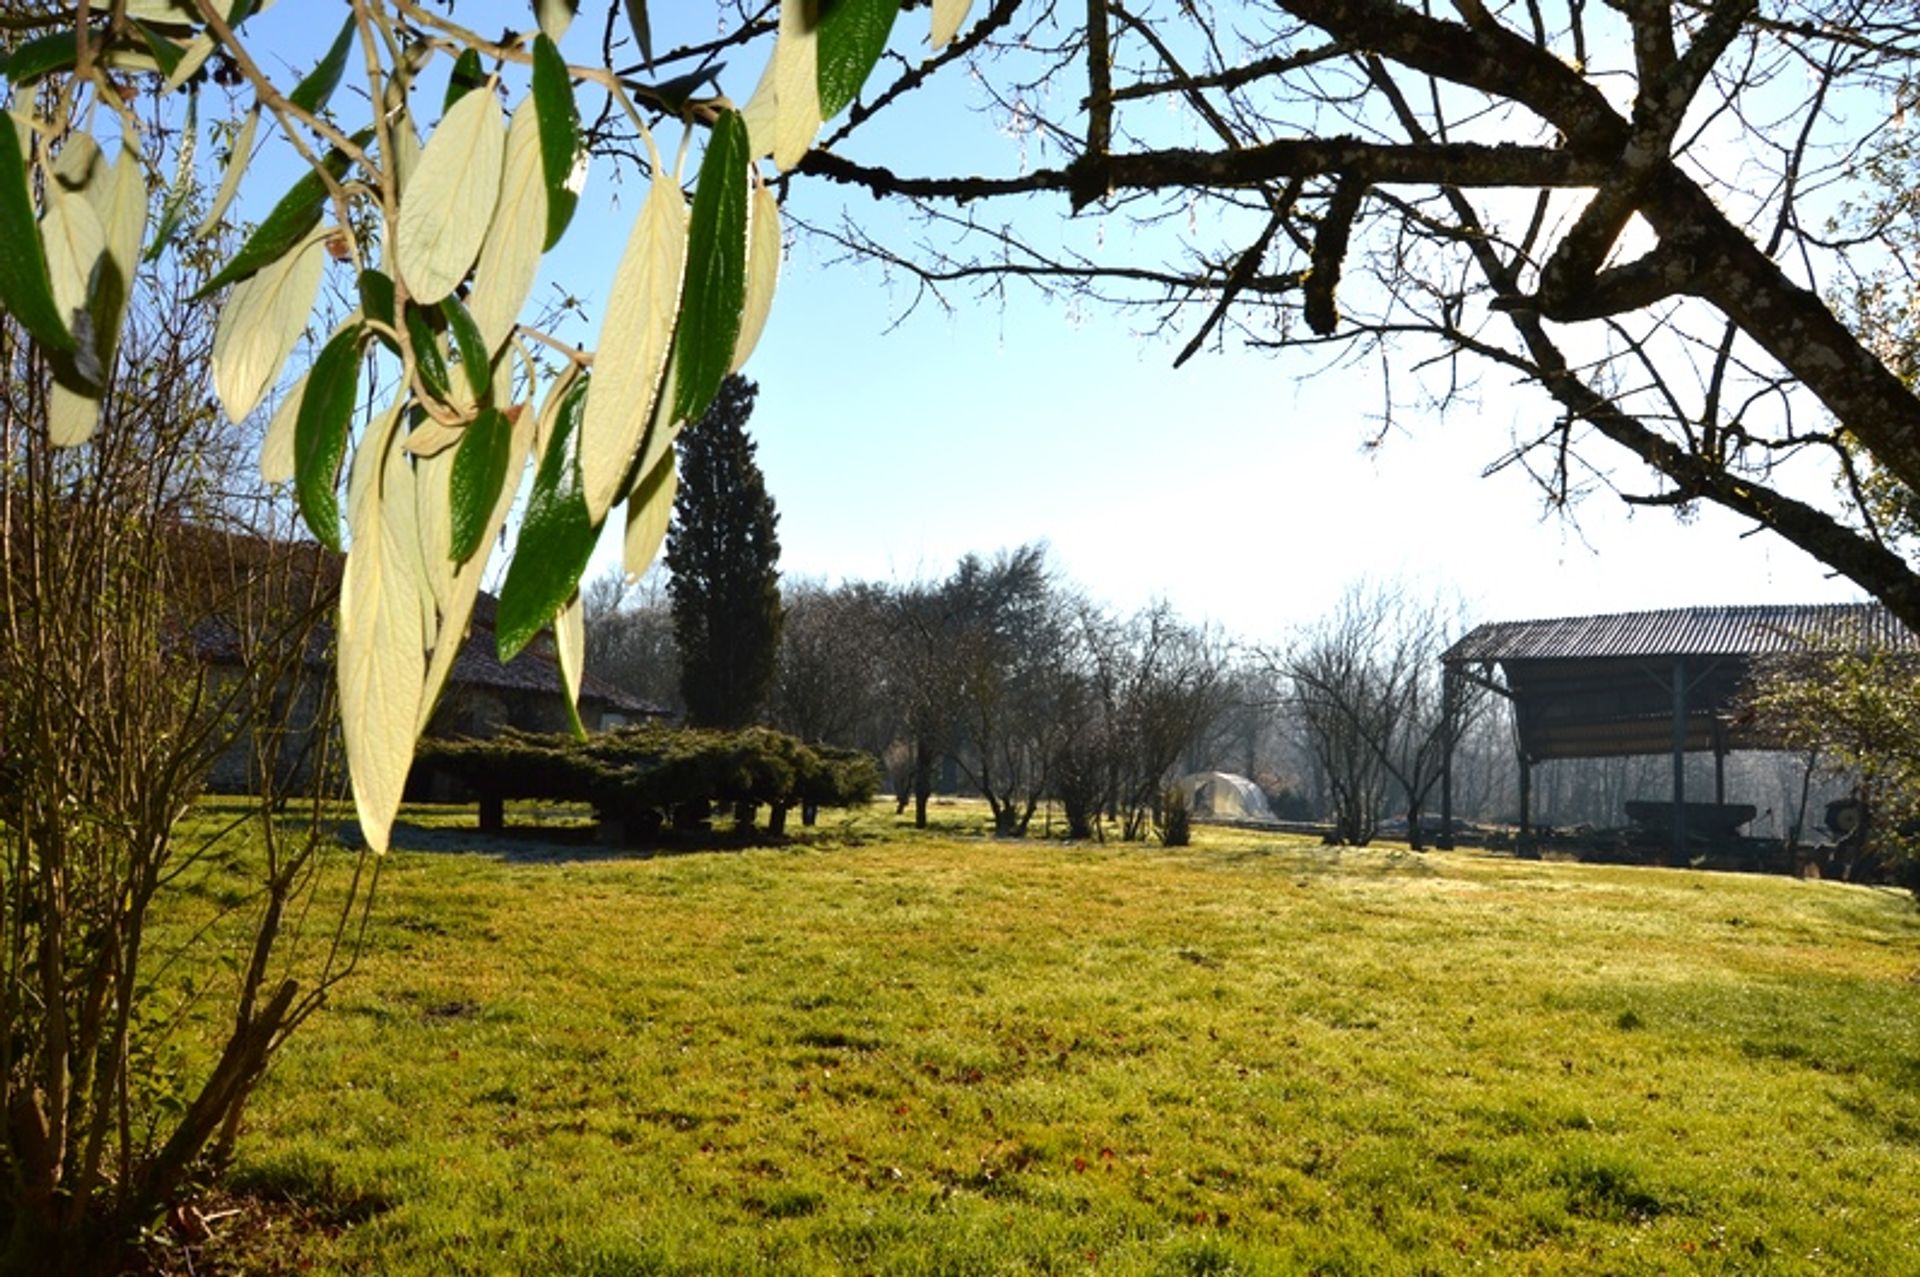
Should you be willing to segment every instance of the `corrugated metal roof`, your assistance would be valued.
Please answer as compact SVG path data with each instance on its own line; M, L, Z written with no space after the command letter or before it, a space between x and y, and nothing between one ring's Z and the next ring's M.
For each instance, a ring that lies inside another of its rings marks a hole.
M1747 656L1795 652L1811 646L1840 649L1871 645L1920 652L1920 638L1878 604L1774 605L1690 608L1528 621L1498 622L1480 625L1446 651L1443 661L1461 664L1490 661L1555 660L1694 655Z

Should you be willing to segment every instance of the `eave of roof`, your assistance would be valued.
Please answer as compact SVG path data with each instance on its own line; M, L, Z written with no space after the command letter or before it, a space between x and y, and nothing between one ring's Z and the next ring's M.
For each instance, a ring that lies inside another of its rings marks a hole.
M1874 647L1920 652L1920 638L1878 604L1818 604L1687 608L1525 621L1496 622L1478 626L1442 654L1447 665L1536 660L1570 660L1688 656L1762 656L1816 649L1839 650Z

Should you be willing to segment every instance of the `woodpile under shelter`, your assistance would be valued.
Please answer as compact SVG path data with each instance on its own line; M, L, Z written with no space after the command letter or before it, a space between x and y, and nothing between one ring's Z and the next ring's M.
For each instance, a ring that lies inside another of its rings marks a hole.
M1520 840L1531 845L1531 769L1535 763L1558 759L1671 754L1674 763L1671 805L1662 815L1677 852L1686 846L1689 820L1704 822L1725 806L1724 759L1731 750L1781 748L1742 708L1745 690L1761 661L1797 654L1882 648L1920 653L1920 639L1878 604L1695 608L1482 624L1442 654L1449 707L1458 705L1467 684L1476 684L1510 701L1519 761ZM1687 800L1684 756L1709 750L1716 759L1713 807ZM1443 847L1452 841L1451 739L1441 784Z

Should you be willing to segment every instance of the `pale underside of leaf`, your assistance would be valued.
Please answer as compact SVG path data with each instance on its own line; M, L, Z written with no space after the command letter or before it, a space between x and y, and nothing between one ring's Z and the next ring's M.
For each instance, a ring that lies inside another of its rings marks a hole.
M464 425L444 423L429 417L405 436L404 446L409 453L418 457L429 458L437 456L456 446L465 437Z
M803 0L784 0L780 20L779 45L775 57L776 90L779 113L774 129L773 160L782 171L791 169L809 150L822 122L818 98L817 59L817 28L809 29L804 21Z
M745 291L740 330L729 371L736 372L744 366L758 342L770 313L777 285L782 256L782 234L777 201L768 187L756 179L750 204Z
M546 398L542 403L535 424L535 430L532 441L532 451L536 457L544 457L559 417L559 410L566 400L568 391L581 374L581 365L569 362L549 386Z
M643 482L628 501L623 552L623 571L629 580L636 580L645 574L657 555L668 530L677 484L677 471L671 453L663 460L664 472L656 483Z
M204 31L197 34L189 41L183 54L165 83L163 93L170 94L175 92L200 70L215 48L215 42L210 34Z
M260 457L261 478L268 484L291 483L295 476L295 425L301 400L306 389L307 374L303 373L276 406L263 439Z
M57 182L47 184L41 230L54 300L64 322L77 331L73 316L87 306L89 283L95 266L105 250L105 231L91 202L82 194L66 190Z
M628 472L634 476L635 490L643 488L648 477L654 475L663 458L668 454L685 423L674 420L670 416L677 392L678 370L676 361L668 370L665 384L649 423L637 464Z
M535 0L536 20L541 30L557 44L562 38L573 20L576 4L563 0Z
M435 303L453 291L473 264L491 220L500 189L504 137L499 108L490 88L468 92L448 110L426 145L401 203L395 240L395 264L416 302Z
M392 150L391 165L396 192L404 196L421 159L422 147L410 113L401 109L390 123L390 136Z
M408 571L417 584L416 599L419 608L423 649L430 654L437 643L439 614L443 599L451 592L453 567L444 549L450 521L449 473L455 454L449 452L430 459L412 461L409 510ZM422 664L422 695L426 663ZM395 453L404 456L404 450L396 448Z
M190 0L125 0L124 11L127 16L155 23L180 25L199 22L199 16Z
M307 386L308 374L303 372L276 405L262 440L260 463L262 480L269 484L291 483L296 477L296 425L300 403ZM329 340L347 328L363 322L363 312L355 308L329 334Z
M234 286L217 323L212 359L214 388L231 421L239 422L251 413L277 377L308 322L323 272L326 231L316 232L278 260Z
M556 655L570 720L576 733L585 735L577 708L585 660L585 629L583 596L577 588L566 604L554 618L554 628Z
M751 154L755 157L771 155L779 169L788 170L809 150L822 122L817 87L817 28L808 29L802 0L782 0L776 44L762 78L741 114L749 132Z
M424 731L467 633L470 617L491 553L514 502L529 457L535 454L534 441L537 430L534 412L525 409L511 416L513 421L506 478L478 550L456 569L442 604L437 640L425 676L423 696L418 713L418 730Z
M931 45L936 50L944 48L957 33L971 6L971 0L933 0L932 7Z
M86 442L97 429L101 407L100 398L69 387L57 381L51 385L47 412L49 441L56 447L74 447Z
M352 542L341 582L338 662L343 735L362 834L371 850L384 854L412 759L427 661L419 595L426 587L415 575L417 532L413 525L413 471L404 453L392 444L401 406L398 402L368 428L355 459L349 498Z
M192 232L195 239L206 239L217 228L236 195L243 175L251 164L253 144L260 116L258 105L248 114L234 141L227 166L216 194L206 214Z
M120 277L129 288L141 249L142 238L145 232L148 198L143 165L135 148L124 146L103 188L97 206L105 233L107 254L120 272Z
M540 267L547 219L546 192L539 136L539 122L531 94L517 107L507 133L499 198L475 267L472 289L465 301L490 353L498 351L511 333Z
M85 310L93 271L105 252L105 233L95 208L83 193L67 190L56 180L45 187L46 210L40 225L55 302L64 321L78 334L90 331L91 323L76 322L76 313ZM55 381L48 403L48 438L57 447L74 447L90 438L97 425L100 408L99 395Z
M654 187L635 225L609 291L609 298L581 427L580 455L585 499L592 523L600 524L616 497L653 413L671 345L685 267L687 212L680 186L656 162Z
M97 182L106 169L98 146L90 136L83 132L74 132L68 137L50 166L52 174L68 192L85 192Z

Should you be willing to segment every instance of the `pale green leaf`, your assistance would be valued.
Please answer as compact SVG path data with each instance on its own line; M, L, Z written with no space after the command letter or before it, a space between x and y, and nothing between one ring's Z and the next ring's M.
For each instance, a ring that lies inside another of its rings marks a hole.
M577 13L580 0L534 0L536 19L541 31L557 44L561 40Z
M219 226L237 193L241 179L251 162L253 145L260 117L260 111L257 105L246 117L233 143L227 165L221 183L207 212L193 232L195 239L206 239Z
M55 447L73 447L86 442L97 428L101 407L101 399L97 390L73 388L56 379L51 386L47 410L49 440Z
M410 113L403 110L396 113L389 126L390 142L392 153L388 158L388 165L395 189L403 199L418 168L422 154L422 146Z
M431 598L436 607L444 610L453 596L457 564L445 550L452 538L451 506L450 495L457 450L444 450L432 457L415 459L418 546L420 570L431 591ZM438 629L437 621L429 621L430 636Z
M92 197L104 231L106 259L114 275L97 292L96 301L104 307L96 317L98 345L103 364L110 362L117 345L118 333L138 262L147 219L148 197L144 166L136 149L123 145L119 158Z
M307 374L303 373L281 399L272 416L262 442L260 458L261 478L268 484L290 483L295 478L295 425L307 382Z
M755 157L770 155L782 170L790 169L809 150L822 122L817 79L817 25L806 21L805 0L783 0L775 47L759 84L741 112L749 133L751 154Z
M611 284L584 416L580 453L584 495L592 524L599 526L616 497L653 413L670 351L685 266L688 213L680 186L656 161L654 187L631 232L628 245Z
M407 435L404 445L409 453L422 458L436 457L458 445L464 437L464 426L428 418Z
M426 673L423 698L417 717L418 730L424 731L467 633L470 616L495 544L515 500L527 462L534 453L536 428L535 415L526 404L509 413L513 426L507 476L479 550L453 573L451 583L441 601L437 640ZM438 478L430 484L444 495L449 485ZM573 379L569 375L557 384L563 394ZM423 547L430 527L423 519L422 536ZM443 554L438 557L452 565Z
M485 237L499 195L505 138L499 107L489 89L466 93L449 109L427 143L401 203L395 240L395 265L414 299L425 304L435 303L453 291L470 269Z
M46 184L44 191L45 209L40 226L54 302L63 322L84 343L84 330L91 325L80 316L86 310L95 266L105 252L105 231L91 202L83 194L68 190L58 181Z
M186 212L189 200L197 187L195 164L198 142L198 110L199 96L197 92L189 95L186 121L182 127L174 177L143 260L147 262L155 261L171 242Z
M930 42L935 51L944 48L957 33L971 6L971 0L932 0L932 21Z
M554 618L555 648L571 729L578 738L585 739L586 732L578 711L578 702L585 661L585 630L583 597L577 588L566 604Z
M499 198L476 264L467 307L490 353L498 350L511 333L540 267L547 221L546 194L537 114L531 95L516 110L507 134Z
M124 11L128 17L168 25L181 25L196 24L201 20L192 0L125 0Z
M230 419L238 423L251 413L276 379L307 324L320 283L325 257L324 232L315 232L289 252L234 287L221 313L216 329L212 358L214 389Z
M747 361L759 339L770 313L780 270L783 246L778 204L769 188L756 179L749 214L746 291L739 334L729 371L738 371Z
M628 578L637 580L650 568L667 534L677 485L677 473L674 453L669 449L628 498L623 553L623 570Z
M96 185L106 170L103 157L99 147L87 133L76 131L68 136L50 167L53 177L68 191L85 192Z
M679 361L674 359L669 365L661 392L647 426L642 444L632 462L619 495L620 499L627 499L646 479L654 474L663 457L670 455L673 445L686 422L672 416L672 410L678 399Z
M805 21L805 0L783 0L775 59L776 94L780 112L774 127L772 156L776 165L784 172L795 166L810 148L822 122L818 93L817 56L817 26Z
M195 35L188 43L184 52L165 82L164 93L170 93L176 91L198 72L216 47L216 43L210 33L204 31Z
M398 401L368 428L354 461L349 504L352 541L340 585L338 659L342 730L362 835L371 849L384 854L412 760L427 665L420 593L427 587L417 576L418 553L413 470L394 438L401 407Z

